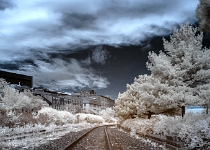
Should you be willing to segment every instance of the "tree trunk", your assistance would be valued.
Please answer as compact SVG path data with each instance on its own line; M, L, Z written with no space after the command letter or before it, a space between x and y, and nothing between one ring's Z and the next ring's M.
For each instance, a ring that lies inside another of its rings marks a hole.
M208 104L206 104L206 114L208 114Z
M185 106L183 106L181 107L182 111L182 119L184 117L185 113Z

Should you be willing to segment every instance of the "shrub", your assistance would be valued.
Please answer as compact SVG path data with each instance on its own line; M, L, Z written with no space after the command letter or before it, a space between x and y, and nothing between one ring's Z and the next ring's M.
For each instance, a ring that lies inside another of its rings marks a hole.
M78 123L85 122L93 124L99 124L104 123L104 119L100 116L91 114L87 114L79 113L80 114L76 114L77 122Z

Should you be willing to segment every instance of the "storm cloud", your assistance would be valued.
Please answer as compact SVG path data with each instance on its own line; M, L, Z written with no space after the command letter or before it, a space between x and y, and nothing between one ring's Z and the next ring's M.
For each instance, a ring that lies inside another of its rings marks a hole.
M193 22L195 21L195 14L194 12L197 5L196 0L186 1L179 0L175 2L160 0L155 1L137 0L124 0L120 1L114 0L104 0L100 1L96 0L88 0L90 1L79 0L75 1L71 0L54 1L44 0L34 0L30 1L14 0L3 1L2 8L4 8L0 13L0 19L1 23L0 27L1 53L6 50L9 50L11 54L16 51L25 51L28 49L43 49L48 50L56 47L69 48L76 45L80 46L84 45L111 44L109 45L120 44L140 44L141 40L154 35L164 35L172 31L173 26L182 23L186 21ZM11 58L9 54L7 59Z
M189 22L193 24L196 20L195 15L195 10L199 0L182 0L172 1L158 0L154 1L142 0L78 0L64 0L60 1L40 0L32 0L28 1L20 0L0 0L0 55L1 53L0 63L3 69L10 70L5 68L6 65L11 67L15 72L29 73L34 76L38 76L35 81L36 84L42 83L46 85L53 85L58 86L65 85L62 87L67 88L64 83L68 83L73 87L91 87L106 88L109 82L106 78L98 75L96 71L88 65L95 63L102 65L106 64L107 59L109 55L106 50L92 50L90 54L82 60L73 59L65 60L61 58L54 59L48 54L53 53L62 53L63 55L75 52L83 47L102 45L110 45L114 46L127 45L141 45L144 40L154 36L162 36L170 34L175 26L181 23ZM56 73L48 76L49 73L56 70L63 73L62 76ZM146 45L144 49L148 49L151 45ZM17 63L23 62L20 66Z
M55 58L54 60L48 62L46 61L34 60L33 64L29 63L24 63L24 65L19 64L17 73L24 74L26 73L34 77L34 81L36 85L36 86L40 86L55 90L70 89L80 89L84 88L97 89L102 89L107 87L109 83L106 78L103 77L96 74L94 70L85 66L84 61L81 61L81 62L77 60L72 58L67 61L65 60Z

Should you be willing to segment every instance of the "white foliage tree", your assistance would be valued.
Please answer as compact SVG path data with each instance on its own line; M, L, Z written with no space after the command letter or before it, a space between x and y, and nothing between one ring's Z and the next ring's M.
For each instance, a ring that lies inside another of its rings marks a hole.
M199 24L200 28L202 31L208 33L206 34L210 34L210 1L208 0L200 0L200 2L196 9L196 16L199 21Z
M153 52L149 53L149 61L151 61L146 64L148 68L156 78L160 79L162 83L166 83L172 86L185 86L188 88L186 92L191 91L193 95L200 97L197 99L189 99L185 101L185 104L197 104L201 105L209 103L209 98L205 97L209 95L210 79L210 66L209 62L210 54L210 50L202 47L202 43L203 35L202 33L198 34L198 29L193 27L188 24L180 25L180 29L174 29L174 34L170 37L170 41L163 39L163 43L166 54L162 52L158 55ZM206 96L203 96L205 92Z
M184 106L185 102L189 99L194 101L198 100L198 96L193 95L193 94L190 89L192 89L185 86L171 86L170 84L166 83L161 83L161 81L157 78L155 78L152 74L151 76L145 75L140 75L139 77L134 79L134 83L130 85L128 83L127 87L127 91L122 94L119 94L118 98L116 102L115 109L116 115L121 117L125 119L130 118L140 117L147 116L153 114L164 113L170 115L181 114L180 106Z
M151 76L144 75L134 79L134 83L130 85L127 85L127 91L122 94L119 94L115 107L115 111L117 116L125 119L129 118L133 118L137 116L141 117L145 115L151 115L151 113L164 113L173 115L177 113L177 109L182 106L189 105L202 105L210 103L209 97L210 87L210 66L209 62L210 54L210 50L206 48L202 48L203 33L197 34L197 28L194 28L188 24L180 25L180 29L174 29L174 34L170 37L170 41L163 39L163 42L165 53L161 51L157 54L153 52L150 52L148 57L149 61L147 64L148 69L151 71Z

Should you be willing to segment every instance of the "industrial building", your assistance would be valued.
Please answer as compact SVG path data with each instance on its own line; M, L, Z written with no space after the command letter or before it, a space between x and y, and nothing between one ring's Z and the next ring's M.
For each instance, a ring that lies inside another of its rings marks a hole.
M100 95L96 95L96 93L92 90L88 91L86 91L76 92L72 93L72 97L77 97L81 99L82 99L83 103L83 107L81 108L86 109L92 109L98 112L103 109L109 108L113 108L113 107L115 103L115 101L108 97Z
M30 88L34 87L33 86L33 78L34 77L25 75L13 73L0 70L0 78L4 78L5 80L11 84L21 85L22 86L26 86Z
M72 93L71 95L55 91L54 91L39 87L40 88L32 88L33 86L33 77L14 73L12 73L4 71L0 71L0 78L3 78L12 85L15 85L16 90L22 91L25 89L30 89L33 93L35 95L39 95L44 98L42 99L45 101L49 104L50 107L60 110L64 110L65 109L67 105L70 105L74 108L87 109L91 109L97 112L98 112L103 109L110 108L114 106L115 101L108 97L107 97L100 95L96 95L95 91L93 90L77 92Z
M72 104L72 106L76 108L87 109L91 109L97 112L101 111L100 110L108 108L108 107L111 108L114 106L114 100L113 100L110 98L104 96L98 95L97 96L93 90L87 91L75 92L70 95L53 91L50 91L46 89L42 88L34 88L33 91L34 95L39 95L43 97L46 102L50 105L50 107L60 110L64 110L66 105L71 104Z

